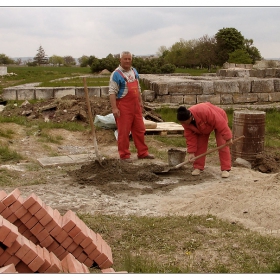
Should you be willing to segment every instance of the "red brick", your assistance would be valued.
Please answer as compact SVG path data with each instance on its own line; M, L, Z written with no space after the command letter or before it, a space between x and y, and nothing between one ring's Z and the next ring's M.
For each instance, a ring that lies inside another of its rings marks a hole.
M88 258L83 262L87 267L91 267L93 264L94 263L93 260L92 260L89 258Z
M73 241L73 239L71 237L67 236L63 242L61 243L61 247L62 246L66 249Z
M81 263L85 263L85 262L88 258L88 256L83 252L77 257L77 261L78 259ZM91 264L90 267L92 265L93 261L91 260L90 259Z
M49 236L50 236L48 232L44 229L43 230L39 232L36 236L36 237L40 243L41 242L43 241Z
M39 244L39 242L37 238L33 235L29 237L29 240L35 244L35 245Z
M7 195L7 193L3 190L1 190L0 193L0 214L6 207L6 205L2 202L2 198L3 200Z
M81 246L77 246L77 247L72 253L71 251L72 255L76 258L78 258L81 253L83 252L83 248Z
M76 224L73 229L68 233L69 235L72 239L80 232L81 232L80 226L79 228Z
M13 212L11 215L6 218L10 223L14 223L18 218L17 217Z
M28 267L34 272L38 271L38 270L44 263L43 249L39 246L38 245L36 246L37 252L37 257L28 264Z
M21 233L24 237L28 239L32 236L33 236L33 235L28 228L22 233Z
M61 262L53 253L52 251L50 254L51 264L51 266L44 272L47 273L58 273L63 271L62 264L61 266Z
M0 215L0 242L3 242L8 235L11 231L11 230L8 224L7 225L7 220L5 219Z
M9 206L10 210L14 213L21 207L23 202L23 199L20 195L15 202Z
M10 254L5 251L3 251L5 252L1 254L0 263L0 267L5 265L3 264L12 256Z
M82 263L81 263L83 271L85 272L83 273L90 273L89 268Z
M37 200L38 198L36 194L32 193L29 197L24 200L23 205L25 208L25 209L29 209Z
M25 254L27 254L30 249L30 241L23 236L21 235L17 236L19 237L18 240L21 245L21 248L14 254L20 259L22 259L23 258Z
M61 262L63 268L65 272L74 273L84 273L84 271L80 262L76 260L72 254L68 254Z
M14 213L18 218L19 219L24 223L25 223L25 220L21 218L25 217L26 218L25 214L26 215L27 213L32 216L29 217L29 219L33 216L23 207L25 206L20 206L22 207L18 207L20 208Z
M95 252L94 255L95 257L96 255L97 250L96 252L95 250L97 249L97 241L96 232L95 234L92 230L88 229L87 228L88 235L91 240L90 246L89 244L85 249L84 247L84 250L87 254L88 256L92 254L92 253L94 250Z
M98 265L100 269L108 268L112 266L113 264L114 263L110 260L108 259L107 258L104 262L99 265Z
M54 238L55 237L63 231L62 228L61 224L62 222L62 217L57 209L56 208L53 212L53 221L55 221L57 225L50 231L50 236L51 234Z
M11 264L7 265L4 267L0 268L0 274L3 273L17 273L15 266L12 262Z
M60 246L56 248L53 252L57 257L62 254L66 251L64 247Z
M40 223L44 226L45 226L53 220L53 214L54 210L49 206L47 205L45 206L46 214L40 219Z
M101 240L97 241L96 242L96 249L93 251L88 255L90 259L94 260L95 262L95 260L102 252L102 247L101 243L102 244ZM98 235L97 233L96 236Z
M1 213L2 216L6 219L7 219L7 217L11 216L13 214L11 210L6 206L6 207Z
M38 221L30 230L31 233L36 236L40 234L38 233L44 229L44 228Z
M33 272L24 262L20 261L15 267L18 272L21 273L33 273Z
M84 232L82 231L78 233L73 239L76 244L79 245L87 238L88 238ZM91 241L90 238L88 243L89 245Z
M62 243L65 239L69 237L70 238L68 235L68 233L63 230L61 230L58 235L57 234L54 238L60 243ZM71 244L66 245L68 246Z
M90 230L86 225L83 230L83 234L84 233L86 237L79 245L84 248L87 248L92 242L92 240L90 236Z
M32 242L30 242L30 250L20 259L27 265L36 258L38 254L37 252L36 245Z
M57 258L61 261L64 257L65 258L66 255L70 253L65 250L62 254L58 255L57 254Z
M22 245L21 238L23 237L20 235L18 235L15 241L12 245L12 246L6 249L6 253L7 252L11 255L15 254L21 247Z
M19 227L23 224L20 219L17 219L13 224L18 227L19 230Z
M12 245L15 241L16 240L18 235L19 235L18 230L18 228L14 225L10 223L9 226L11 230L11 231L5 239L4 238L3 244L5 244L8 248L12 246ZM6 221L8 225L8 223L10 222Z
M50 254L46 248L44 247L43 246L43 251L44 263L38 270L39 273L43 273L49 268L50 268L51 265Z
M56 242L49 234L44 240L40 242L40 246L42 247L46 247L46 248L50 246L55 242Z
M115 273L115 270L112 268L105 268L107 269L102 269L101 272L104 273Z
M46 230L50 233L57 225L57 223L53 220L50 221L50 222L45 225L44 226L45 230Z
M33 217L25 223L26 227L30 230L34 225L35 227L35 225L38 221L38 220L35 216L31 216Z
M20 191L17 189L14 190L3 199L2 198L2 202L7 206L10 206L12 204L17 201L17 200L20 195Z
M46 247L49 252L53 252L54 250L60 246L60 244L55 240L54 239L53 243L48 246L43 246L41 247Z
M4 251L4 250L1 246L0 249L0 257L2 253L3 255Z
M29 230L25 225L23 222L19 227L18 225L18 230L21 234L27 230L28 229Z
M76 221L77 217L73 211L72 210L68 210L62 217L62 230L63 228L66 232L70 232L72 228L73 229L76 224Z
M34 215L42 208L43 202L39 197L37 197L35 203L28 208L28 211L33 215Z

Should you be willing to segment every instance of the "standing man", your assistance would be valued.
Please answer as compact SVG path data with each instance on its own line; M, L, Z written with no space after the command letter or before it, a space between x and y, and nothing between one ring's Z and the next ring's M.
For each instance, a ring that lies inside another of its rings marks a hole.
M132 53L125 51L120 54L120 64L113 72L110 77L109 88L109 96L113 114L116 121L118 132L118 150L121 160L124 160L128 162L133 162L130 158L129 141L129 134L131 133L137 152L138 159L154 159L154 156L148 153L148 148L144 141L145 127L142 114L143 106L139 81L139 75L136 69L132 67Z
M206 156L200 158L193 161L193 158L207 151L209 137L211 132L215 132L216 143L218 147L226 143L228 144L227 146L219 150L219 156L221 167L221 174L222 178L228 178L231 167L231 157L229 145L232 144L232 133L228 125L228 120L226 112L219 107L214 105L209 102L195 104L188 109L181 105L177 110L177 120L181 123L184 128L184 135L186 139L188 158L189 162L193 162L193 168L192 175L199 175L204 169L206 158Z

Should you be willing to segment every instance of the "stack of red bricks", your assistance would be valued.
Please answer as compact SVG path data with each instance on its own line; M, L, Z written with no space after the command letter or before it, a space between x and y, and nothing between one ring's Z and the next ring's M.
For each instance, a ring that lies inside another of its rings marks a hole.
M2 190L0 192L0 273L32 273L36 272L43 273L89 273L89 267L98 266L103 273L114 272L112 254L111 249L107 243L102 239L101 235L88 228L84 222L77 217L75 213L69 210L62 216L57 209L53 209L47 205L37 196L33 193L27 198L22 197L19 190L16 189L8 194Z

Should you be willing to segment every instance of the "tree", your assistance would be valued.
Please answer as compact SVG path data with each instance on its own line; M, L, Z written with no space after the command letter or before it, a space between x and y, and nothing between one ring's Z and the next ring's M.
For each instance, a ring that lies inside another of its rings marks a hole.
M3 65L11 64L15 64L15 61L4 54L0 54L0 64L5 64Z
M88 65L88 63L89 57L85 55L81 56L83 57L78 58L78 61L80 65L80 67L87 67Z
M246 64L250 64L252 63L252 59L246 50L243 50L239 49L229 54L229 57L228 62L231 63Z
M64 62L64 58L60 56L54 55L49 58L49 63L54 65L54 66L56 65L61 66Z
M229 53L231 53L238 49L244 49L244 44L245 40L243 36L237 29L233 28L222 28L224 29L220 29L215 35L215 37L217 44L217 53L216 53L218 61L218 64L221 65L227 61L229 57Z
M253 40L251 39L245 39L244 45L245 43L245 48L250 57L251 57L253 65L257 60L261 60L261 58L262 58L260 53L258 49L254 46L253 45Z
M63 61L64 59L64 65L68 66L75 65L76 65L76 60L71 56L64 56Z
M37 51L37 52L36 56L33 59L34 63L39 66L42 64L48 64L48 59L42 46L41 45Z

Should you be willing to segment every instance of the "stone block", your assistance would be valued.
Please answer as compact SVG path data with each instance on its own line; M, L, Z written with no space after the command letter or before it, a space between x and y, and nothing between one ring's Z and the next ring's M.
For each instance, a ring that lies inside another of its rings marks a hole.
M201 82L194 81L191 81L187 82L178 82L170 83L168 86L168 90L169 94L175 93L190 94L202 94L203 92Z
M280 92L272 92L274 93L269 93L269 102L279 102L280 100Z
M214 94L214 82L212 81L203 81L201 82L202 90L202 94L205 95L209 95Z
M61 98L68 95L75 95L75 87L57 87L53 88L54 99L55 98Z
M17 100L34 100L35 98L35 88L17 88Z
M142 94L142 97L145 102L153 102L155 99L155 92L151 90L144 90Z
M258 98L259 102L268 102L269 100L269 95L271 94L267 93L258 93Z
M167 95L169 92L169 85L166 83L153 83L151 84L151 88L155 93L157 95Z
M4 90L3 88L2 99L5 100L17 100L17 95L16 88L5 88Z
M54 92L53 88L45 87L36 87L35 90L35 99L40 100L50 99L54 97Z
M273 79L274 87L274 92L280 92L280 79Z
M165 103L170 103L171 97L170 95L157 95L156 98L156 102Z
M184 104L193 105L197 103L197 96L195 95L184 95Z
M182 103L184 103L184 99L182 94L177 94L179 95L173 94L171 95L170 96L170 103L184 104Z
M221 103L221 99L220 95L197 95L197 103L208 102L209 102L215 105L220 105Z
M258 101L258 94L256 93L249 93L245 94L234 94L233 97L233 103L253 103Z
M239 93L250 93L251 91L251 80L247 79L240 79L242 80L238 80L239 88Z
M259 79L257 80L253 80L251 84L252 88L252 90L251 88L252 93L258 93L263 92L270 93L274 91L274 83L272 79Z
M239 93L239 84L237 80L220 80L218 81L214 81L214 90L215 94L233 93Z
M101 86L100 89L100 96L103 97L108 97L109 99L109 86Z
M223 105L232 104L233 102L233 98L232 94L228 94L224 93L225 94L221 94L220 97L220 104Z

